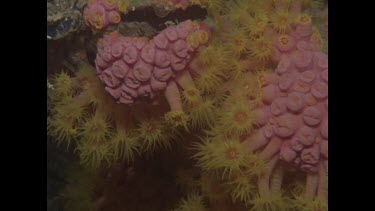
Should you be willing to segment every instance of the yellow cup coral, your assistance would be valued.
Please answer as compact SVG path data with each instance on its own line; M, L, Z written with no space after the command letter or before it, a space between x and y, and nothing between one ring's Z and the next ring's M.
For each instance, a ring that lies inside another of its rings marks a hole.
M194 33L190 34L187 38L188 45L189 43L193 48L197 48L198 47L200 43L200 39L198 35L199 34Z

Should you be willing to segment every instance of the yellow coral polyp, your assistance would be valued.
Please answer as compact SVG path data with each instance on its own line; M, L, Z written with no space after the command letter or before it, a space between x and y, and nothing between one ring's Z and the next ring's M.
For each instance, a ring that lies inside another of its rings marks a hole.
M244 24L244 28L248 31L251 37L256 37L262 34L265 30L267 26L269 21L267 16L265 15L256 15L254 18Z
M189 115L189 120L191 123L192 128L197 129L197 128L201 128L205 126L210 125L212 124L216 115L216 111L213 102L210 100L206 99L188 109Z
M238 79L244 73L248 71L250 67L246 64L247 63L242 60L234 59L232 61L229 69L231 73L231 75L234 79Z
M112 163L110 162L112 154L110 149L110 142L108 141L104 141L103 139L103 141L92 143L85 141L80 141L76 149L79 153L80 161L80 163L93 169L96 169L100 167L104 164L110 165L108 164Z
M83 92L87 97L89 102L87 103L91 103L96 106L101 105L103 110L105 108L110 108L114 105L113 100L109 94L102 88L102 84L97 76L96 78L92 80L88 80L84 83L82 83ZM108 109L105 111L109 111ZM110 113L112 112L108 112L108 114Z
M79 119L84 116L85 113L84 106L77 103L73 97L69 96L65 97L64 97L62 101L56 104L52 111L53 112L55 113L54 116L69 119L73 121L75 121Z
M222 78L224 75L218 67L214 66L210 67L209 67L202 72L197 79L196 82L197 87L203 92L206 93L210 93L217 89L221 84L222 80Z
M245 174L238 174L232 179L228 182L225 184L227 185L233 202L241 201L247 204L249 203L256 190L256 188L252 179L252 178Z
M193 105L198 103L202 101L199 90L193 86L191 86L186 88L185 88L182 94L182 95L184 102L190 105Z
M198 62L203 65L208 65L206 66L217 64L221 66L221 67L227 65L229 60L230 61L233 59L227 48L226 49L223 45L215 44L210 44L210 45L206 47L201 51L199 53L197 57Z
M200 43L200 39L198 35L195 33L190 34L187 38L188 45L189 43L193 48L197 48L198 47Z
M205 206L203 201L203 197L197 193L192 193L186 198L182 200L179 204L178 208L175 209L175 211L208 211L208 210Z
M103 116L99 114L95 113L95 115L85 119L84 123L80 129L81 130L80 134L82 138L83 141L91 143L102 142L100 141L108 140L111 134L111 129L109 121Z
M242 28L229 32L228 37L229 41L227 46L228 46L230 52L234 53L236 56L240 56L248 50L249 42L249 36L246 35L246 31Z
M129 3L130 0L119 0L118 3L118 7L119 11L123 13L123 14L127 14L128 13L128 9L130 5L130 1Z
M138 155L139 153L139 143L137 139L132 136L132 135L125 132L117 131L110 140L114 159L117 160L126 161L127 163L131 163L134 159L137 153Z
M301 14L301 15L297 17L297 23L301 25L307 25L311 23L311 17L309 15L305 14Z
M271 25L277 32L281 33L285 33L289 31L290 30L293 19L291 15L287 12L289 11L277 11L276 13L271 16Z
M175 127L181 126L185 127L186 130L187 128L187 124L188 118L184 112L182 111L172 111L165 114L165 121L169 124Z
M219 127L221 131L222 132L227 134L228 135L240 136L246 132L249 132L252 128L253 120L253 116L248 106L247 106L242 102L237 102L232 102L228 104L226 104L227 108L223 111L220 118L219 119L220 126Z
M73 82L70 76L65 72L61 72L55 76L53 80L54 90L57 95L62 96L70 95L73 91Z
M149 152L153 152L157 149L159 148L163 148L170 149L171 147L171 138L167 132L165 128L165 126L162 121L159 121L151 119L149 120L143 120L140 124L138 129L137 130L138 133L137 137L138 141L142 142L144 151Z
M249 110L256 107L257 106L262 102L261 93L261 87L257 78L259 74L245 73L247 74L242 74L238 77L239 79L232 85L234 86L230 88L231 92L231 96L230 96L229 100L243 102L247 104Z
M220 139L215 139L211 141L207 139L202 141L204 143L195 143L194 148L199 151L192 157L198 160L197 165L206 171L210 171L217 172L223 178L227 178L239 173L247 166L248 161L247 156L248 152L243 148L239 140L233 139L222 140Z
M64 118L59 116L57 117L51 117L47 119L47 128L48 134L54 136L56 139L58 145L65 142L67 143L67 147L69 147L71 140L75 140L77 138L78 134L78 133L77 129L73 127L73 120L69 118Z
M203 30L199 30L198 32L198 36L200 44L203 45L207 43L209 38L209 35L207 31Z
M273 54L274 50L273 46L271 41L264 37L260 37L262 38L255 39L252 43L251 41L250 52L251 56L252 56L256 59L258 59L262 61L266 61L266 60L270 59Z
M227 16L231 23L236 24L242 23L240 22L248 19L248 14L246 10L247 9L242 7L236 3L233 3L227 6Z

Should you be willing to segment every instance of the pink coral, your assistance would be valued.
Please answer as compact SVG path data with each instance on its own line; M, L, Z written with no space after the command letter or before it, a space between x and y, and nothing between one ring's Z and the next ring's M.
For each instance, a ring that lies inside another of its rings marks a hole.
M96 30L101 30L105 28L110 24L118 24L121 20L120 14L118 10L117 4L118 0L90 0L84 10L84 18L87 25L92 27Z
M186 40L188 35L204 30L209 30L191 21L185 21L176 26L171 26L162 31L150 41L145 38L133 38L123 37L116 33L111 33L98 41L98 53L95 61L98 76L104 84L108 92L115 98L118 103L131 104L141 97L146 97L153 98L157 92L164 91L170 86L168 93L164 94L169 98L180 98L176 83L179 83L180 75L188 77L184 72L188 72L187 66L194 53L196 48L193 48ZM166 99L171 103L179 103L181 100ZM172 110L174 108L179 109L182 105L171 105ZM204 46L205 43L201 43L200 47Z
M248 147L250 151L262 150L260 154L263 159L267 161L271 169L275 167L274 159L280 159L295 166L303 171L307 172L306 196L311 198L315 196L317 189L327 189L327 185L318 181L323 181L327 171L328 155L328 62L327 55L317 50L316 43L311 40L311 28L309 23L302 26L298 24L289 35L282 35L275 39L275 46L278 50L276 59L277 65L275 72L271 73L265 75L262 83L262 98L263 103L261 107L257 109L260 119L256 120L256 132L245 140L243 144ZM262 184L269 184L270 175L266 175L259 180L260 189L267 192L268 188Z

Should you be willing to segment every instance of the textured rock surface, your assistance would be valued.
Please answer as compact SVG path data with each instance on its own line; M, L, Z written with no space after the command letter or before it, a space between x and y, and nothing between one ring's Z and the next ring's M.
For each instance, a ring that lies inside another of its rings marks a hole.
M49 39L59 39L64 37L72 32L80 30L84 26L82 19L81 10L84 6L88 0L51 0L47 2L47 35Z

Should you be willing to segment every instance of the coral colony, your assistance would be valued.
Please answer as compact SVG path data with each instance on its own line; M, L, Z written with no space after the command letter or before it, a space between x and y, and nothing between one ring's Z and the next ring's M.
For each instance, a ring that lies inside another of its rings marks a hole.
M104 0L89 0L83 11L84 20L88 28L97 36L95 58L93 64L83 59L75 71L65 70L48 75L48 134L55 139L58 146L72 149L79 160L79 166L67 170L68 183L61 192L65 210L128 211L156 210L167 211L319 211L328 210L328 58L326 54L326 32L314 25L316 11L323 10L327 2L316 0L164 0L160 1ZM127 14L155 4L162 5L172 13L182 12L191 7L199 7L206 10L208 16L203 20L182 20L166 26L152 37L128 37L121 34L115 26L126 21Z

